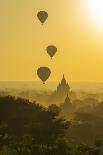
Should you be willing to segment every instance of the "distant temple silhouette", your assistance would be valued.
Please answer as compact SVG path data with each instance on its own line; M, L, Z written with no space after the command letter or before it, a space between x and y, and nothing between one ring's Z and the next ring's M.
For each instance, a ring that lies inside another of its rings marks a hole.
M70 91L70 87L68 83L65 78L64 73L61 81L58 85L57 88L52 94L50 98L50 102L54 104L58 104L63 103L68 93L69 95Z
M57 87L57 89L56 93L61 96L62 94L62 96L66 96L70 90L70 86L69 85L66 81L64 74L63 73L63 77L61 81Z
M68 105L72 106L72 104L68 94L67 95L66 97L63 105Z
M64 101L64 102L61 106L61 111L60 115L65 118L68 119L69 118L70 119L71 118L72 119L71 115L72 117L73 115L73 113L75 109L74 110L74 106L73 106L68 94L67 95Z

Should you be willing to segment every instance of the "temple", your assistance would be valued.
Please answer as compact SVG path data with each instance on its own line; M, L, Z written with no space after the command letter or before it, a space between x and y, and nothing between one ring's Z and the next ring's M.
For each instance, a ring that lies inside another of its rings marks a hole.
M68 93L69 95L70 91L70 87L68 83L65 78L64 73L61 81L58 85L56 90L54 91L49 99L49 102L56 104L60 104L65 102L64 101Z
M65 99L64 104L65 105L72 105L71 101L68 94L67 95Z
M56 93L61 96L62 94L62 96L66 96L69 92L70 91L70 87L68 83L67 83L64 75L63 73L63 77L61 81L57 87L57 89Z
M73 106L68 94L67 95L64 101L64 102L61 106L61 111L60 115L65 118L68 119L72 119L73 114L75 109L74 110L74 106Z

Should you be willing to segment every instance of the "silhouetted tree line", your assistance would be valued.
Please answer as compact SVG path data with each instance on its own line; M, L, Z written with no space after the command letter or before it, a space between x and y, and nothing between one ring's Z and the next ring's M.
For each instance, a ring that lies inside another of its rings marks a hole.
M59 117L60 107L59 109L56 105L52 105L47 108L45 108L35 102L33 102L33 103L28 100L20 98L16 98L11 96L7 96L3 97L0 97L0 155L101 155L101 149L102 143L101 141L97 141L95 147L91 147L86 145L87 144L75 145L71 144L66 138L66 133L68 129L69 132L69 128L71 124L67 121L66 121ZM90 117L88 114L88 118Z

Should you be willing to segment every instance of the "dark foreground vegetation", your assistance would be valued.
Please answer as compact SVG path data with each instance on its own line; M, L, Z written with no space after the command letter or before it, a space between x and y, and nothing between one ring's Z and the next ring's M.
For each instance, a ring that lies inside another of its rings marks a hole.
M100 140L96 141L94 146L93 144L93 146L85 144L79 144L77 145L72 142L69 141L69 136L66 135L69 131L71 127L71 123L67 121L66 121L59 117L59 113L60 109L54 105L49 106L48 108L44 108L44 107L34 102L35 103L33 103L28 100L17 98L10 96L6 96L4 97L0 97L0 155L102 155L102 141ZM78 116L79 118L79 113Z

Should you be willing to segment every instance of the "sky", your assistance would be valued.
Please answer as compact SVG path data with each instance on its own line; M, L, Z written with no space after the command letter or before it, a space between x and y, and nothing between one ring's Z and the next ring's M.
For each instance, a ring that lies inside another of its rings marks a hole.
M88 5L87 0L32 0L0 0L0 81L39 81L36 73L38 68L42 66L48 66L51 70L52 73L48 81L59 81L61 78L64 72L66 79L70 81L103 82L103 25L97 25L97 23L93 21L93 19L88 10ZM37 11L44 10L48 12L49 16L43 27L37 17ZM59 49L52 61L45 50L48 45L54 45Z

